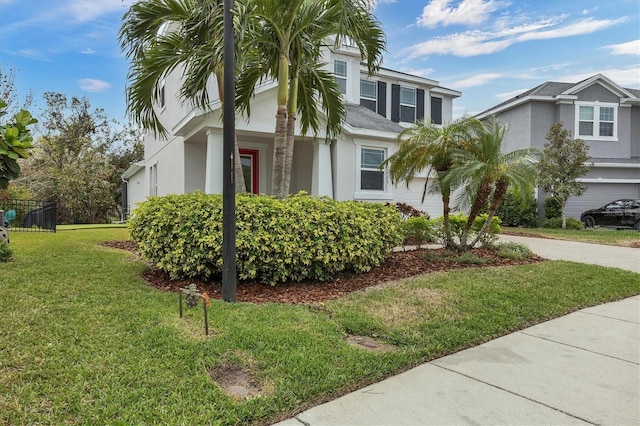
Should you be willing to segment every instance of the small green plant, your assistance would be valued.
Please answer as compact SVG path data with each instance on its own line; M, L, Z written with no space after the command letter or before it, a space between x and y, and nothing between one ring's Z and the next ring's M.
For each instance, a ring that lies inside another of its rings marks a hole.
M1 242L0 240L0 262L8 262L11 260L13 253L11 248L9 244L6 240L2 240Z
M562 228L562 217L556 217L554 218L544 220L543 227L546 228L557 229ZM580 220L573 218L566 218L566 228L574 230L580 230L584 229L584 224Z
M491 221L486 233L482 235L479 241L480 245L486 247L490 247L497 241L501 228L500 224L502 220L498 217L494 216ZM450 220L451 234L454 239L460 239L463 233L464 227L467 221L467 216L461 213L450 215ZM444 236L444 229L443 218L439 217L432 221L434 235L438 241L445 245ZM474 236L480 231L486 221L489 214L485 213L477 216L474 221L471 230L471 235Z
M401 230L404 240L403 245L421 245L429 242L433 242L436 240L434 230L434 226L427 216L420 216L416 217L410 217L402 222Z
M518 243L508 242L497 244L497 253L499 257L518 260L522 260L533 256L532 251L526 246L522 244Z

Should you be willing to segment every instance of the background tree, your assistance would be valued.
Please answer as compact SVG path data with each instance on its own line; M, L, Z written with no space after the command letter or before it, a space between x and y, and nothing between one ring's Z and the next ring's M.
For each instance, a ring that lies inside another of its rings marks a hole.
M566 204L570 196L581 196L586 190L586 186L576 180L588 173L591 167L588 163L590 158L588 154L589 147L582 139L572 139L570 132L563 128L563 123L554 123L546 135L547 143L545 143L542 155L537 167L539 175L539 183L550 196L554 198L561 207L562 215L562 229L566 228Z
M43 201L58 203L58 223L101 223L118 214L114 210L119 206L118 199L121 181L119 177L125 167L123 161L140 159L141 150L139 132L127 127L121 130L113 131L119 125L112 120L108 119L102 109L92 110L88 100L75 97L68 98L62 94L50 92L44 94L47 107L42 116L42 134L37 140L36 149L25 170L24 176L19 182L26 187L38 198Z
M12 116L21 110L29 110L32 104L33 96L30 91L21 101L15 86L15 77L16 71L12 68L4 68L0 62L0 97L6 104L5 108L7 115Z

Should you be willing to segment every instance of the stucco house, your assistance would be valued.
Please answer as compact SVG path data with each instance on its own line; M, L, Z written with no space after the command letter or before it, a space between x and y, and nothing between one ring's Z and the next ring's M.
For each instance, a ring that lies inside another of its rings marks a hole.
M545 82L481 113L476 117L483 119L493 115L501 122L507 125L504 146L505 151L526 147L536 147L542 150L546 141L545 136L553 124L561 122L574 138L583 139L590 147L589 152L593 166L588 174L581 179L587 186L587 192L579 197L570 197L566 207L567 217L579 218L582 211L602 206L608 202L621 198L640 198L640 90L622 87L602 74L598 74L577 83ZM539 212L543 213L543 202L546 197L542 189L538 189Z
M461 92L440 86L438 81L383 68L370 78L356 48L344 46L337 51L325 51L325 68L334 74L340 86L347 113L340 135L327 142L324 134L301 136L298 127L296 133L290 193L305 191L314 196L328 196L338 200L360 200L386 202L404 202L437 217L442 211L440 197L431 196L421 205L422 189L426 176L413 182L410 188L400 185L394 188L385 172L377 170L380 163L396 151L398 134L405 127L425 117L439 124L452 120L453 99L461 96ZM157 110L158 117L171 135L167 138L157 138L150 132L145 135L145 159L133 166L122 176L126 187L128 212L148 196L190 192L198 190L207 193L222 193L222 130L221 109L214 80L210 85L211 111L204 111L178 101L181 74L174 72L162 81L160 89L163 95ZM270 194L276 107L276 84L269 81L257 88L249 119L238 115L236 119L236 132L248 192Z

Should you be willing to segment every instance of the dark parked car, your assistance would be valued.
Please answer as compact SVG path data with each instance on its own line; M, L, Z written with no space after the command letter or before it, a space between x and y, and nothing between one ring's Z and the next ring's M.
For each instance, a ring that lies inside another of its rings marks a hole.
M582 213L580 218L586 227L600 226L604 227L623 228L633 228L640 231L640 200L636 199L621 199L609 203L602 207L596 209L588 210Z

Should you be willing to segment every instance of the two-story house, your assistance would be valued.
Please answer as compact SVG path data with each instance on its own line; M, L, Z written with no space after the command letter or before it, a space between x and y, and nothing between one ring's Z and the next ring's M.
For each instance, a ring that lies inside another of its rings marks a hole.
M577 83L545 82L519 95L488 109L476 117L482 119L492 115L507 126L504 144L505 151L526 147L536 147L542 150L546 141L546 135L553 123L561 123L571 133L572 137L584 140L588 145L593 166L588 174L580 179L587 187L586 193L579 197L570 197L566 207L567 217L579 218L582 211L602 206L611 201L623 198L640 199L640 90L622 87L603 75L598 74ZM543 214L543 202L547 195L540 187L537 192L539 211Z
M403 202L436 216L442 214L440 197L430 197L421 205L423 180L417 178L408 189L404 185L392 186L385 171L379 170L379 165L396 150L398 133L405 127L425 117L440 124L452 119L452 100L460 96L461 92L441 87L437 81L383 68L374 76L368 76L357 49L345 46L336 52L326 50L324 60L326 69L333 72L340 86L347 113L341 132L336 138L327 142L324 134L302 136L297 127L295 141L290 193L305 191L314 196L328 196L338 200L359 200L389 202ZM208 193L222 193L222 132L221 107L213 80L210 91L211 111L203 111L180 102L178 96L181 74L174 72L161 82L161 100L156 112L171 136L159 139L149 132L145 137L145 160L130 167L122 177L126 183L127 203L131 209L148 196L190 192L198 190ZM236 119L236 134L248 192L270 194L276 107L276 83L268 82L257 88L249 120L239 115Z

